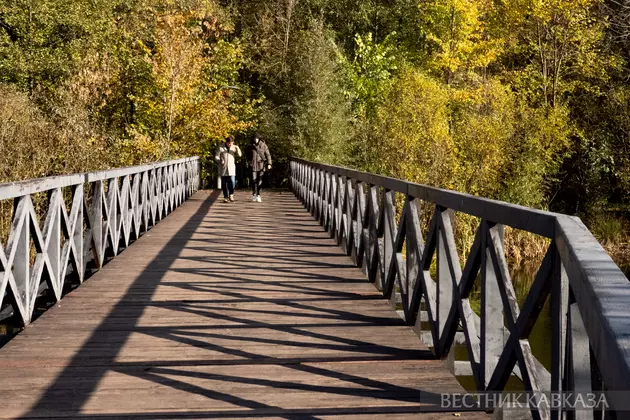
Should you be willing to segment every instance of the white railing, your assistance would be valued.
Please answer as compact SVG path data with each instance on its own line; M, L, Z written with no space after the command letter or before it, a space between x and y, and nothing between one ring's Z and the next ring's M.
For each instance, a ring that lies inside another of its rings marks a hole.
M88 269L92 270L100 268L108 257L114 256L180 205L199 188L199 157L193 157L152 164L87 173L50 177L0 185L0 200L14 200L11 228L6 246L0 246L0 309L8 303L24 325L31 322L37 298L46 290L57 300L61 299L66 283L72 280L82 282ZM43 211L36 212L34 201L42 193L47 193ZM37 216L45 214L43 221Z

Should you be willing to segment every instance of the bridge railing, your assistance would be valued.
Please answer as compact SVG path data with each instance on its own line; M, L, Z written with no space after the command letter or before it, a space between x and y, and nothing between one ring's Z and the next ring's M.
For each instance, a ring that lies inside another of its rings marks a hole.
M429 324L428 343L438 357L451 357L456 335L462 336L467 350L471 373L478 392L499 392L504 390L510 375L519 376L525 390L539 398L532 410L533 418L564 418L559 410L550 409L541 398L549 392L568 394L603 391L610 408L606 416L630 406L630 282L578 218L539 210L335 166L320 164L294 158L291 162L291 183L293 191L305 206L353 260L382 291L383 295L402 306L402 313L406 322L420 332L422 322ZM504 225L551 239L548 248L522 307L518 303L504 251L503 230ZM549 298L551 314L551 365L550 372L533 356L528 338L545 303ZM455 241L453 222L456 211L481 219L473 244L462 269ZM471 307L469 297L476 281L482 297L479 316ZM427 235L423 238L421 212L427 205L433 208ZM577 411L569 414L582 418L601 418L601 412ZM403 196L404 204L397 209L397 194Z
M54 300L61 299L65 286L71 281L83 282L87 270L99 269L109 258L114 256L180 205L199 188L199 157L192 157L145 165L94 172L42 178L0 185L0 201L13 199L12 221L6 246L0 246L0 308L6 309L8 303L24 325L31 322L37 299L46 289Z

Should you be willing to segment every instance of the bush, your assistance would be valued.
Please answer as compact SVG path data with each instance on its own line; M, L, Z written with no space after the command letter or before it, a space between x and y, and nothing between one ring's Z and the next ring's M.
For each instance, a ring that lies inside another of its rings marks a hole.
M448 89L433 79L417 71L407 71L397 79L382 105L378 108L376 126L378 133L374 138L376 146L372 148L379 172L411 181L449 188L454 186L454 173L457 162L455 143L449 130Z
M310 160L341 164L347 163L351 148L352 132L350 104L343 94L340 69L337 59L338 51L330 36L321 27L317 27L303 31L298 35L297 46L298 54L293 62L292 73L298 92L289 107L292 115L292 127L289 135L293 152Z
M9 86L0 84L0 181L4 182L99 169L109 166L108 156L105 152L106 142L93 127L84 109L69 101L63 102L55 107L53 115L46 117L26 95Z
M608 245L614 243L618 243L622 242L624 228L622 220L610 214L600 213L589 218L588 223L591 231L596 238L604 245Z
M412 181L536 207L545 207L550 183L558 171L568 143L569 129L566 112L560 107L553 109L537 109L527 106L506 87L496 80L470 81L452 86L416 70L408 70L395 80L383 103L378 109L376 121L370 123L379 133L369 138L374 144L369 148L373 155L369 160L375 161L375 169L381 173Z

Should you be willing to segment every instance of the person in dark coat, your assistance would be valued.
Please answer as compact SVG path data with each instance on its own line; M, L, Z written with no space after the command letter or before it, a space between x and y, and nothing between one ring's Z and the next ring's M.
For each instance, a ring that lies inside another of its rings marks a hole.
M266 170L270 170L272 166L272 161L268 146L264 142L260 135L257 132L253 137L251 143L248 148L246 154L251 173L252 189L252 201L257 202L261 202L260 192L262 187L263 175Z

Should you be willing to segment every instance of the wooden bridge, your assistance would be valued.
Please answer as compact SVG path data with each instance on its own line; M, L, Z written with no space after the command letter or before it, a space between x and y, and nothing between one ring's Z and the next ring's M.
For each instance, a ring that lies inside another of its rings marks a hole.
M199 191L197 157L152 165L0 185L0 200L14 199L12 231L0 256L0 312L27 327L0 349L0 418L294 418L315 419L492 418L478 408L465 412L444 406L443 395L465 391L451 373L466 371L479 391L502 391L510 378L517 378L528 391L605 391L610 409L562 413L545 407L531 410L532 418L613 418L625 409L623 391L630 390L628 327L630 320L630 284L577 219L297 159L291 162L291 192L268 192L261 203L249 203L247 193L237 193L237 203L221 203L217 192ZM517 304L503 249L503 224L550 238L549 248L523 307ZM533 356L527 338L546 299L552 306L551 370L547 369ZM462 270L454 241L453 212L463 212L481 219L476 237ZM481 314L473 312L468 299L475 281L481 282ZM455 342L467 349L468 361L454 360ZM423 230L422 211L431 209L431 222Z

